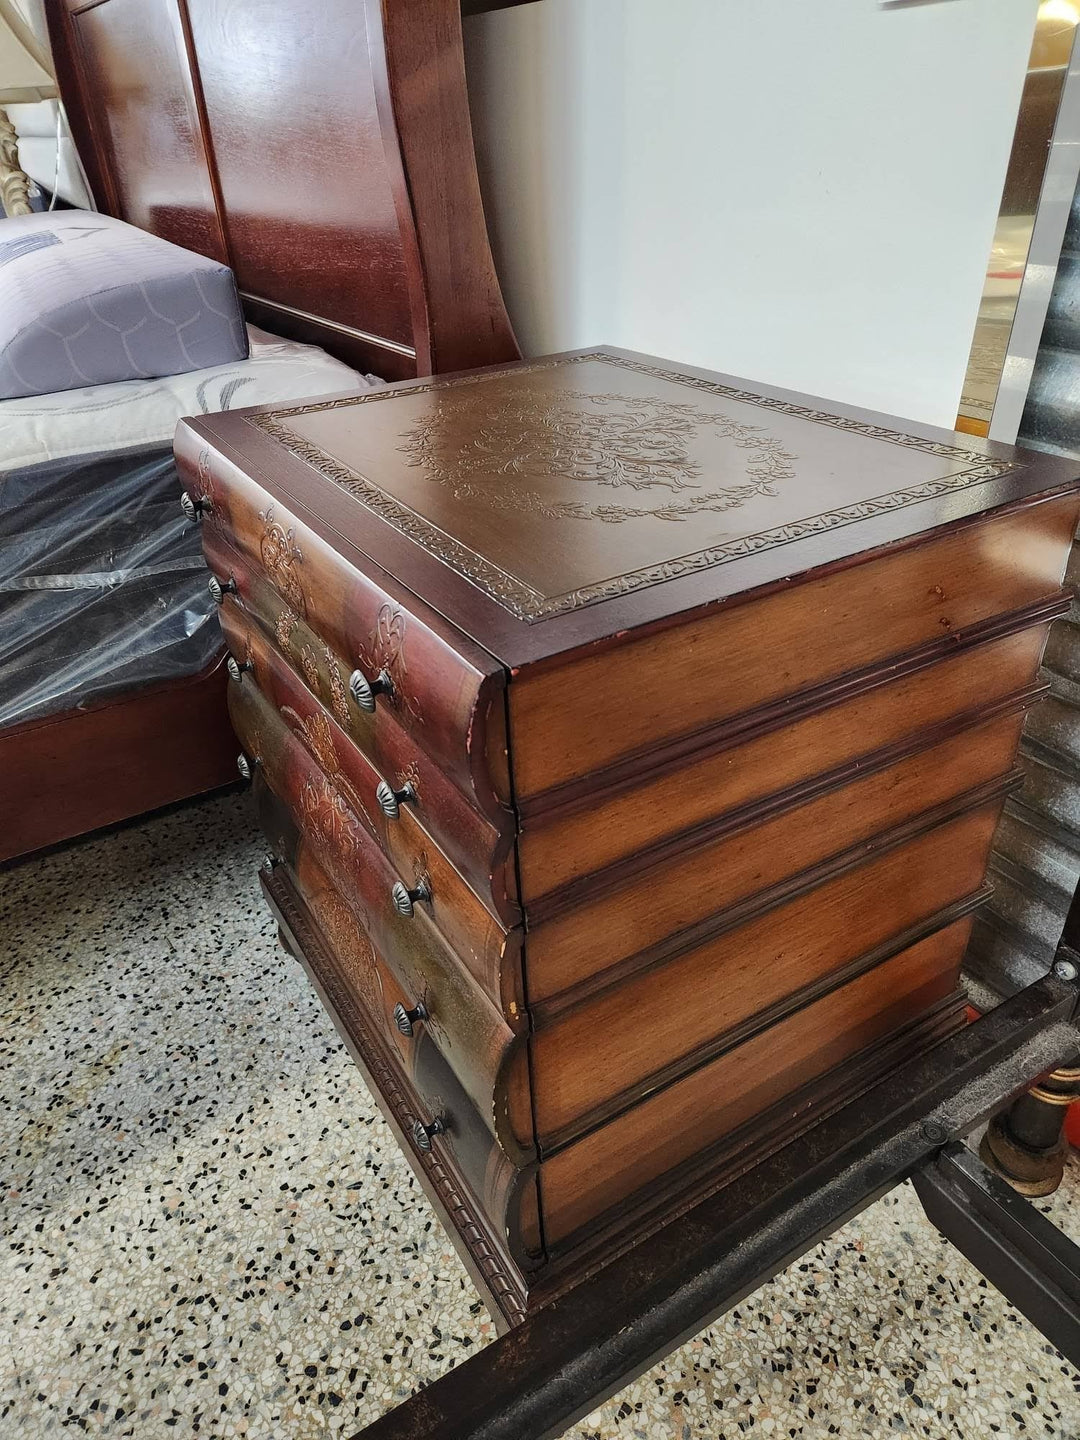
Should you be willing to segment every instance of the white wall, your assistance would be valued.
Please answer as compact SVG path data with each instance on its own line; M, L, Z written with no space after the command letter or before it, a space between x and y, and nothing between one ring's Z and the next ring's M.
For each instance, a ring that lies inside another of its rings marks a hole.
M950 427L957 409L1032 36L1037 0L929 0L896 9L869 0L544 0L466 21L466 51L482 182L499 272L523 348L531 354L605 341Z

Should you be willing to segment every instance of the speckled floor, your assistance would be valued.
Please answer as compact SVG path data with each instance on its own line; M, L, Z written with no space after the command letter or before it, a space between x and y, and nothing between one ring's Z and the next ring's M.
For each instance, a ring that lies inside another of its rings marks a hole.
M489 1318L298 967L279 950L253 876L262 851L245 796L215 799L0 874L0 1177L4 1238L0 1261L0 1440L77 1433L156 1440L189 1435L295 1440L350 1433L492 1337ZM895 1192L571 1432L584 1437L879 1437L1080 1436L1080 1377L928 1225L908 1188ZM1071 1233L1080 1236L1080 1169L1075 1167L1051 1209Z

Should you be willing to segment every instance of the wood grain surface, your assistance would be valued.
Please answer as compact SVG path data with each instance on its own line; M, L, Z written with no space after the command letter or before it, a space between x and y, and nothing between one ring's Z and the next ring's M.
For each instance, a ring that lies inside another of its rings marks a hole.
M606 788L597 777L562 788L558 806L520 806L522 817L518 848L522 892L539 915L548 897L564 897L568 888L620 861L655 849L677 833L694 833L736 810L755 812L767 801L809 783L874 766L881 753L911 744L940 725L973 723L984 706L992 707L1034 684L1048 631L1044 609L1010 616L1007 624L1021 627L1003 635L997 618L971 645L957 647L943 656L924 655L915 669L887 663L868 677L866 687L847 698L824 697L818 705L784 702L746 728L732 728L715 743L674 749L644 770L636 763L610 773Z
M1010 773L1025 714L1015 704L1011 711L881 767L867 766L844 783L801 803L797 800L764 817L742 814L740 823L712 838L681 843L676 836L664 860L623 878L617 865L575 893L576 904L546 921L530 920L526 956L529 994L534 1004L585 977L594 976L677 933L803 871L851 850L926 810Z
M984 879L989 846L1001 805L1001 797L897 845L882 837L882 853L831 878L824 874L812 888L714 936L595 994L558 1008L533 1007L536 1030L531 1042L534 1102L538 1139L546 1149L563 1142L571 1128L592 1122L605 1105L630 1108L652 1088L652 1077L680 1057L692 1058L742 1022L802 993L940 910L978 891Z
M923 1013L953 992L971 921L963 920L920 943L656 1094L631 1111L548 1159L539 1170L542 1209L548 1245L562 1245L574 1232L630 1198L637 1189L677 1171L677 1167L787 1095L797 1096L810 1082Z

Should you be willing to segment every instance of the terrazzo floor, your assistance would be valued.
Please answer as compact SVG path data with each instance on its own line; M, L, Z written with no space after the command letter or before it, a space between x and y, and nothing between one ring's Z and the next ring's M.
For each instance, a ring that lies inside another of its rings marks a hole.
M280 952L254 876L262 851L246 797L227 795L73 847L0 875L0 1193L4 1235L0 1261L0 1440L79 1434L159 1440L188 1436L297 1440L351 1433L493 1337L489 1318L297 964ZM1080 1436L1080 1376L931 1229L906 1185L889 1196L569 1433L579 1440L685 1437L895 1437ZM1069 1232L1080 1236L1080 1170L1075 1165L1050 1209Z

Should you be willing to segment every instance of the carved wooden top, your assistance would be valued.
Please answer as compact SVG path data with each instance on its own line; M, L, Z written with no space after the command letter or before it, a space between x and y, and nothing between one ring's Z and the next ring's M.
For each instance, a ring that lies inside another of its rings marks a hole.
M923 426L909 433L865 412L833 413L808 400L626 353L604 349L260 411L240 412L227 423L235 450L237 424L262 432L260 471L277 454L284 488L505 660L504 635L521 635L521 625L561 634L575 615L574 636L606 633L627 614L654 618L838 561L849 561L868 549L1070 485L1078 467ZM619 612L587 622L583 612L610 608ZM332 489L356 503L331 499Z

